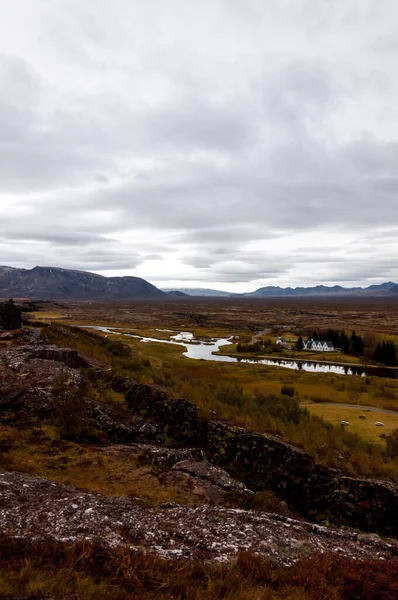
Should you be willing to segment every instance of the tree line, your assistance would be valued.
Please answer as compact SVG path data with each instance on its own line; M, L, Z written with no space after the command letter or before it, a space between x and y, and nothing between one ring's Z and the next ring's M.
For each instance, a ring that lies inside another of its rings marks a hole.
M396 348L394 342L389 342L383 341L378 343L374 352L374 358L375 360L384 364L387 366L393 366L397 364L396 355Z
M362 336L356 334L354 329L349 337L344 330L338 330L329 328L327 331L320 331L314 330L311 338L315 341L328 341L332 342L335 348L341 348L343 353L349 355L360 356L364 354L364 344Z
M376 361L387 366L393 366L397 364L397 350L395 344L390 341L383 341L376 343L375 336L365 336L365 340L353 330L349 337L344 330L338 330L329 328L327 331L320 331L314 330L311 338L315 341L331 341L335 348L340 348L344 354L356 356L361 356L365 354ZM303 350L303 341L301 335L296 343L296 350Z

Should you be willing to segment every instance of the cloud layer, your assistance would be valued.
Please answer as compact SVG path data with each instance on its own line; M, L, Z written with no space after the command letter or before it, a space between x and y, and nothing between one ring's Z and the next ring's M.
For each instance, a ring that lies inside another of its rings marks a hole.
M112 1L20 0L2 7L0 30L0 263L27 267L42 263L109 274L135 274L161 285L205 285L243 291L269 284L294 285L317 283L363 284L398 278L398 267L394 261L398 248L398 77L396 73L398 8L393 0L275 1L204 0L200 3L183 0Z

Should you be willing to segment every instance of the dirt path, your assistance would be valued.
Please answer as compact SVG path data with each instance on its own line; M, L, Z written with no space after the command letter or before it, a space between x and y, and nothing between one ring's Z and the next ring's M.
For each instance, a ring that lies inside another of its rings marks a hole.
M264 335L268 334L272 331L270 330L272 329L268 328L261 331L254 336L253 335L252 342L252 343L256 343L256 341Z

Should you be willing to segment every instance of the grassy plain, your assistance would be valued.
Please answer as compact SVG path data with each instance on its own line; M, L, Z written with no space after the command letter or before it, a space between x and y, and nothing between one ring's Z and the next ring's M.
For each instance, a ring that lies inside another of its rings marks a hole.
M216 396L207 392L211 386L239 386L246 395L279 395L282 385L294 387L294 397L301 403L310 403L308 410L334 423L342 411L338 406L334 412L323 403L366 405L398 411L398 380L374 376L366 377L289 370L275 366L216 362L183 358L184 347L156 342L142 343L139 339L121 334L125 332L161 339L168 339L180 331L190 331L198 338L229 337L249 341L260 332L274 339L281 334L292 340L299 335L310 335L314 329L343 328L348 332L353 330L362 335L371 334L380 339L398 340L398 301L384 298L360 299L235 299L174 298L161 301L145 300L132 303L97 304L85 303L72 303L67 306L46 306L44 311L31 315L44 320L58 318L62 321L62 314L71 315L64 322L68 325L100 325L120 328L120 335L99 334L129 345L136 357L151 363L151 369L135 374L144 381L163 384L201 405L206 412L215 411L220 418L254 429L263 426L256 415L237 406L221 405ZM360 359L335 353L298 353L293 351L282 351L280 358L298 357L302 359L356 363ZM353 431L383 447L386 442L379 437L380 430L370 432L368 421L356 419ZM397 417L384 415L382 421L386 423L383 432L389 433L397 424ZM236 345L221 348L221 353L234 354Z
M363 408L353 408L340 405L325 405L321 403L319 404L313 404L305 405L306 409L312 414L319 416L338 426L343 420L349 422L348 430L353 433L357 433L370 442L377 443L381 442L380 434L391 434L394 429L398 429L398 412L396 415L386 414L381 411L370 411ZM377 422L382 422L384 426L380 428L374 424Z

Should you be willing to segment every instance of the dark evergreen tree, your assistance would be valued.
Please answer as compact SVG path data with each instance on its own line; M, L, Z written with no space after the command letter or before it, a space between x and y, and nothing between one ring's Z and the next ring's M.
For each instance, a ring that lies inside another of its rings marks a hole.
M302 336L300 335L296 342L295 347L296 350L298 351L302 351L304 346Z
M341 347L342 351L346 354L349 354L350 342L344 330L342 330L341 335Z
M387 342L383 341L382 343L378 343L375 350L374 357L375 360L384 364L387 366L393 366L397 364L396 359L396 349L395 344L391 342Z

